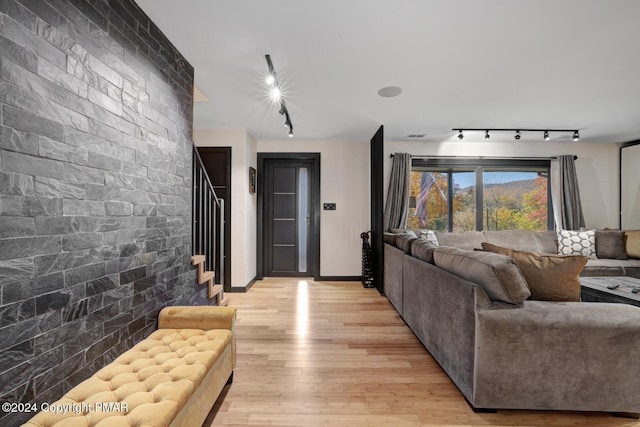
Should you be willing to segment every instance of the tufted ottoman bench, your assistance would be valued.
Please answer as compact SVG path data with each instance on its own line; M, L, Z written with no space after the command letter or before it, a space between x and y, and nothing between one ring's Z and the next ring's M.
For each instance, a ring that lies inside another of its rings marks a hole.
M49 410L41 411L23 426L55 427L76 426L116 427L149 426L201 426L224 386L231 382L235 360L235 307L167 307L159 313L159 329L92 376L72 389L59 400L51 404Z

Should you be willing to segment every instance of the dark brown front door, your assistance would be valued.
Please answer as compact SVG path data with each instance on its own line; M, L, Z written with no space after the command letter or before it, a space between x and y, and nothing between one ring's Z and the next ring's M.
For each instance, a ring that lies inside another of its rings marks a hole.
M313 189L312 180L314 163L310 161L284 160L266 160L264 179L264 229L265 267L264 271L266 276L286 277L291 276L314 277L313 247L313 219L311 201L315 199L312 194Z

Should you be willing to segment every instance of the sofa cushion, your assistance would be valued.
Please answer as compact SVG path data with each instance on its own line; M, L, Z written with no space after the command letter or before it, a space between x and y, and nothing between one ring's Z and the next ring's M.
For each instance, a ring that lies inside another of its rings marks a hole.
M627 255L630 258L636 259L640 259L640 230L634 230L630 231L625 231L625 247Z
M484 232L487 242L512 249L557 254L557 237L554 231L509 230L492 231L488 230Z
M435 265L469 281L476 283L481 286L491 299L516 304L520 304L531 295L525 280L512 259L504 255L479 251L469 251L456 248L439 246L434 252Z
M440 246L429 242L420 238L413 241L411 248L411 255L417 258L432 264L434 264L434 250Z
M440 232L436 231L435 233L437 237L438 244L442 246L449 246L468 250L481 249L481 243L487 240L483 232L476 231L470 232L455 232L451 233L447 232Z
M606 276L625 276L638 277L638 270L640 267L640 260L630 259L625 260L603 259L597 259L593 260L589 259L581 274L583 277Z
M565 256L513 250L511 255L526 281L531 293L530 299L546 301L580 301L581 287L579 276L587 261L587 257L580 255L573 255Z
M563 255L583 255L591 259L596 259L595 240L595 230L576 231L572 230L558 230L558 254Z
M625 247L625 235L623 230L596 230L595 238L596 252L597 258L612 259L617 259L621 260L628 259Z
M399 234L396 238L396 247L397 247L402 250L406 253L410 253L411 251L411 246L413 241L417 239L416 237L408 234Z

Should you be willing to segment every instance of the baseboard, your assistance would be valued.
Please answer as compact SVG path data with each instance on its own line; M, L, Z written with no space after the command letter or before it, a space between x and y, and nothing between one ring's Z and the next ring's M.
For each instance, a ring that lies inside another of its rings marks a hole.
M228 293L246 293L253 285L257 280L258 279L254 277L246 286L235 287L231 287L230 290L226 291Z
M356 281L361 282L362 280L362 276L319 276L313 280L318 281Z

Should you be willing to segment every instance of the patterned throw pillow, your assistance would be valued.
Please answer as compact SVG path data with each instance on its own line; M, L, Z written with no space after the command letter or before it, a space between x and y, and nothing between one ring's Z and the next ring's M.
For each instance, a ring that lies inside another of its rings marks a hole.
M595 230L576 231L570 230L558 230L557 234L558 238L558 254L563 255L582 255L587 257L590 259L596 259L595 238Z
M436 235L434 231L432 230L420 230L420 234L417 236L421 239L436 246L439 246L438 240Z

